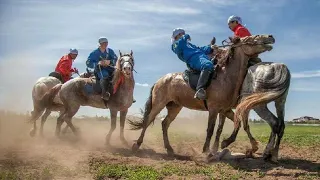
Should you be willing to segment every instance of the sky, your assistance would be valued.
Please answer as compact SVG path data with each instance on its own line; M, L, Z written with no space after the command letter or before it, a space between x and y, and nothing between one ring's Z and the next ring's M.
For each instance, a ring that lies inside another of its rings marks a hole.
M23 112L32 111L32 101L31 94L32 88L37 79L47 75L54 70L56 63L71 47L79 49L79 54L74 64L81 72L85 71L85 62L90 52L97 48L98 37L104 36L109 39L109 47L116 51L134 52L136 73L134 74L136 82L134 95L137 102L131 106L129 110L131 114L137 113L139 109L143 107L149 94L150 86L167 73L183 71L187 67L171 50L170 37L174 28L182 27L192 36L192 43L200 46L208 44L214 35L217 39L217 44L233 34L227 26L227 20L230 15L237 15L242 17L243 22L252 34L272 34L276 40L273 50L260 55L263 61L268 61L286 63L292 74L292 79L286 106L286 120L306 115L320 118L320 109L318 105L320 101L320 40L320 24L318 23L320 15L320 0L267 0L263 1L251 0L163 0L159 1L145 0L112 0L104 1L90 0L62 0L0 0L0 109L8 109ZM88 107L82 107L77 115L109 115L106 111ZM184 108L185 113L195 112ZM252 117L256 116L253 112Z

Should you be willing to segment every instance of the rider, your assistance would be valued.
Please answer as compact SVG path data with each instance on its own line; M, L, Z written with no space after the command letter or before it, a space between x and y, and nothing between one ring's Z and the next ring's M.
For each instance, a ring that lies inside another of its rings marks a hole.
M233 15L228 18L228 23L229 29L233 31L235 36L242 38L242 37L251 36L251 34L247 28L242 25L242 21L241 17ZM262 62L260 58L258 58L258 54L257 56L254 56L249 59L248 66L251 66L258 63Z
M55 72L50 73L49 76L51 76L55 77L61 81L63 83L64 83L71 79L72 73L78 73L78 69L74 68L72 68L72 65L78 54L78 50L74 48L71 48L68 54L63 56L62 57L59 61L55 69Z
M172 50L176 55L177 53L178 58L187 64L187 66L194 70L201 71L199 79L197 85L196 91L194 98L197 98L201 100L205 100L206 98L206 93L205 89L208 81L210 80L211 74L212 74L214 70L213 63L212 63L207 55L211 53L212 53L212 49L210 45L209 45L202 47L198 47L194 45L189 42L191 39L189 34L185 34L185 30L181 28L177 28L173 30L172 39Z
M108 39L104 37L100 37L98 41L99 43L99 47L90 53L90 54L86 62L87 67L92 68L94 69L95 75L97 79L97 82L99 79L102 92L101 97L105 100L109 100L110 94L109 90L111 86L111 82L110 78L111 78L114 71L114 67L116 64L117 60L117 56L111 48L107 48L108 44Z

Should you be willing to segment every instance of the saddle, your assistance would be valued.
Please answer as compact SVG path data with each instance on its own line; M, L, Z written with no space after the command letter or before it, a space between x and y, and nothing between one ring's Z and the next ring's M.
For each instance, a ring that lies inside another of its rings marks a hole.
M196 91L197 86L200 75L200 71L192 70L193 69L188 69L184 71L182 75L185 82L188 83L191 88L195 91ZM209 87L211 83L211 80L209 80L206 85L205 88ZM212 72L210 76L210 79L213 79L214 76Z
M212 79L214 79L217 77L217 73L221 67L225 66L228 62L228 61L230 54L229 50L225 49L219 49L221 48L217 49L216 48L216 52L208 56L210 57L212 62L214 65L214 73L212 73L210 78L211 80L206 84L205 88L209 87L211 83ZM197 84L200 76L200 71L195 70L188 66L188 69L183 72L183 79L184 79L186 83L188 83L191 88L195 91L196 91Z
M98 95L102 93L102 90L100 85L100 81L95 79L96 78L90 78L91 82L86 83L84 87L84 92L88 95Z

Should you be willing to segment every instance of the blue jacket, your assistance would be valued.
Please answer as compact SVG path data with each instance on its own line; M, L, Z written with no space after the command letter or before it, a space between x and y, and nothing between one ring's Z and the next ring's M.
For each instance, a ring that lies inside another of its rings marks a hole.
M117 61L117 56L112 49L109 48L108 47L106 51L102 53L98 47L97 49L90 53L90 54L86 62L87 67L91 68L95 68L100 60L103 60L107 59L111 61L110 65L115 66Z
M187 41L190 37L190 35L189 34L185 34L178 40L172 43L172 51L177 55L179 59L186 63L188 63L192 56L196 54L200 55L201 54L207 54L205 55L212 53L212 50L210 45L205 46L201 47L196 46Z

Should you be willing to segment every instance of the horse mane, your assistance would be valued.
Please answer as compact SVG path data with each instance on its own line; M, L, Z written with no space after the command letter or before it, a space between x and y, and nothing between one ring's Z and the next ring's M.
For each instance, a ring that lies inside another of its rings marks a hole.
M231 46L227 48L216 48L215 51L216 51L214 57L218 62L216 63L221 67L226 67L229 63L230 58L232 58L234 54L234 48L235 47ZM241 38L237 37L229 37L231 45L232 44L236 44L240 42L241 40Z
M113 74L112 84L115 85L119 80L122 74L121 69L121 65L120 61L121 57L119 57L117 61L115 66L115 70Z

